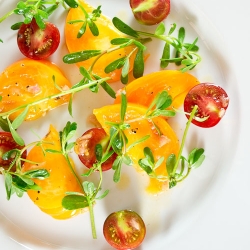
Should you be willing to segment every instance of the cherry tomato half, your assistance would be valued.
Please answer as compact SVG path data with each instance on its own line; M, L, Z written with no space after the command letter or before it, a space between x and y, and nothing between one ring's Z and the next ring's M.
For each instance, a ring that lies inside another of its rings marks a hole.
M88 130L81 136L81 137L76 140L75 151L77 153L80 160L87 168L90 168L97 162L95 150L97 144L101 144L104 150L109 142L109 138L103 128L92 128ZM102 164L102 171L104 171L108 170L112 168L113 163L117 156L114 152L109 159Z
M14 156L6 160L1 157L7 152L14 149L19 149L19 150L23 149L23 146L18 145L13 138L10 132L0 132L0 166L6 169L8 169L14 158ZM24 151L22 155L22 158L25 159L27 155L27 151ZM13 172L15 169L12 168ZM16 165L12 166L15 167L15 166Z
M192 123L198 126L206 128L215 126L221 119L224 115L229 104L229 99L227 94L224 89L218 86L214 85L210 83L201 83L192 88L187 95L184 101L184 111L188 113L192 112L193 107L197 104L198 108L197 112L194 116L202 118L207 117L206 121L198 121L193 118ZM190 115L185 115L188 117Z
M128 210L121 210L123 211L114 212L109 215L106 219L103 226L103 233L105 238L109 244L113 247L117 249L122 250L134 249L140 245L144 239L146 232L146 228L144 222L140 216L136 212Z
M58 29L54 24L47 22L45 24L45 28L41 30L37 24L35 19L33 18L31 23L27 24L22 24L18 32L17 37L17 42L19 49L23 55L29 58L37 60L45 59L54 53L57 49L59 45L60 41L60 33Z

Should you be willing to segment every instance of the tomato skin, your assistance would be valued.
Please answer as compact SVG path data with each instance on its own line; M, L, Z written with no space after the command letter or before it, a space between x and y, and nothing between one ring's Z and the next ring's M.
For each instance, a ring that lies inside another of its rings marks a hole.
M96 145L101 143L102 142L107 143L108 137L106 133L103 128L92 128L88 130L81 136L81 137L77 139L75 148L75 152L77 153L80 160L87 168L91 168L97 161L95 153L95 149ZM112 168L113 163L117 156L114 152L113 154L107 161L102 164L102 171L106 171Z
M165 19L168 15L170 11L170 0L130 0L130 6L134 15L134 16L139 23L146 25L154 25L159 23Z
M227 94L224 89L219 86L214 85L210 83L201 83L190 90L186 97L184 101L184 111L188 113L192 112L193 107L196 105L199 106L195 116L200 118L209 117L204 121L198 121L193 118L192 123L200 127L207 128L212 127L218 124L221 119L224 115L228 107L229 103L229 99ZM188 119L190 115L186 115Z
M33 18L30 24L22 24L17 34L17 42L19 49L23 55L29 58L37 60L46 59L56 51L59 45L60 41L60 33L58 29L54 24L47 22L45 24L45 29L41 29L37 24L35 19Z
M144 239L146 234L146 229L145 224L143 220L136 212L129 210L123 210L111 213L106 219L103 226L103 233L106 240L111 246L119 250L123 250L134 249L140 245Z
M18 149L20 150L24 148L24 146L21 146L16 143L12 136L10 132L0 132L0 166L4 168L4 169L8 169L9 167L9 166L13 160L14 159L10 159L6 160L2 159L3 154L13 149ZM25 150L22 155L22 158L25 159L27 155L27 151ZM15 165L12 167L12 171L14 171Z

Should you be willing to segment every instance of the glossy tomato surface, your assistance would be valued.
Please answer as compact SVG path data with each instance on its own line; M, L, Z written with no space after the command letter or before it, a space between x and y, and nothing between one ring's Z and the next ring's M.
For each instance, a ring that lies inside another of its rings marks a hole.
M220 87L210 83L204 83L197 85L190 90L186 97L184 101L184 112L191 113L195 105L197 105L198 109L195 116L199 118L208 118L204 121L200 121L193 119L192 123L198 126L206 128L215 126L221 119L224 115L228 107L229 103L229 99L227 94L225 90ZM189 115L186 116L189 117Z
M88 130L81 136L81 137L77 139L75 147L75 151L78 155L78 156L81 161L87 168L91 168L97 161L95 150L97 144L101 144L104 150L106 148L109 141L109 136L108 136L103 128L92 128ZM102 171L105 171L111 169L114 161L115 160L117 155L114 153L109 159L102 164Z
M54 24L47 22L45 24L45 28L43 29L39 28L34 18L31 23L27 24L23 24L20 28L17 35L17 43L20 50L22 54L29 58L37 60L44 59L48 58L51 55L56 51L59 45L60 41L60 33L58 29Z
M122 210L120 211L111 213L106 219L103 226L103 233L105 238L110 245L115 248L121 250L135 249L141 244L144 239L146 232L146 228L143 220L136 212L129 210Z
M5 153L11 150L16 149L20 150L24 148L24 146L21 146L16 143L12 136L10 132L0 132L0 166L5 167L3 168L8 169L10 165L14 159L14 156L8 159L4 159L2 158ZM22 158L25 159L27 155L27 151L25 150L22 155ZM14 171L15 169L13 168L12 170ZM14 166L15 168L15 165Z

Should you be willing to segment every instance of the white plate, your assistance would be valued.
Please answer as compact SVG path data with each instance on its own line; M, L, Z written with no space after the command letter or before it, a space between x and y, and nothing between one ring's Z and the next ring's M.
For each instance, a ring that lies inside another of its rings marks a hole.
M104 250L111 249L104 239L102 233L102 226L105 219L111 212L122 209L131 209L137 211L143 218L147 227L147 235L140 249L144 250L151 249L163 249L175 241L192 223L200 213L204 213L211 203L222 182L227 174L232 162L240 131L237 125L241 122L238 111L239 105L239 96L233 72L220 52L223 46L220 36L198 8L191 3L183 0L172 1L171 13L166 22L167 27L174 22L186 28L187 38L191 43L198 35L199 39L200 53L203 58L202 63L191 72L202 82L213 82L224 87L230 97L230 103L227 113L218 126L210 129L203 129L192 126L188 138L187 149L196 146L205 148L206 159L202 167L194 171L186 181L167 193L153 197L146 194L140 184L142 178L131 168L122 171L130 180L130 185L124 190L112 183L112 172L105 174L104 189L108 188L111 192L105 199L97 203L95 211L98 240L93 240L91 236L89 217L87 213L65 221L57 221L42 213L26 196L21 199L13 196L10 201L6 200L4 185L2 178L0 180L0 234L1 244L7 249L27 248L36 250L41 249L80 249L84 250L93 249ZM91 126L86 120L93 108L102 106L111 102L110 98L102 92L97 95L92 94L87 90L77 95L74 106L74 115L78 125L78 136ZM68 120L72 120L66 111L67 107L63 106L49 113L46 117L34 122L26 123L18 130L27 142L34 140L34 136L30 130L34 130L43 137L47 133L49 123L55 124L60 131ZM16 60L22 57L16 45L16 34L8 28L19 18L14 16L0 24L0 37L4 42L0 47L1 60L0 65L0 71ZM134 20L127 0L114 1L114 0L104 1L93 0L89 3L95 6L102 4L103 13L111 18L117 16L138 29L153 29L138 25ZM79 79L78 69L73 66L64 65L61 60L62 56L67 53L63 38L60 47L51 60L61 67L73 84ZM163 43L155 40L148 48L151 55L146 64L146 73L159 70L159 60ZM14 6L14 0L0 0L0 17ZM65 15L58 10L51 20L62 30ZM180 135L185 125L185 119L180 119L176 128ZM60 113L61 120L56 119ZM80 101L84 99L84 103L80 105Z

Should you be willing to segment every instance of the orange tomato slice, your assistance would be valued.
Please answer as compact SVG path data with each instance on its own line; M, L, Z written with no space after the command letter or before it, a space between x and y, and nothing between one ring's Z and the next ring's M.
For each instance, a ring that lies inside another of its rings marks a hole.
M28 162L24 162L23 171L26 171L36 169L46 169L50 174L50 176L44 180L34 179L35 183L41 187L41 191L30 190L27 192L30 198L41 210L55 218L62 219L66 219L71 217L77 214L81 213L82 209L74 210L69 211L63 208L61 203L64 196L67 191L82 192L80 185L77 181L70 168L65 158L62 154L50 153L46 153L44 156L44 150L49 149L60 151L61 149L59 134L53 126L50 126L50 131L46 136L43 141L42 146L36 146L32 148L28 154L27 159L28 160L33 162L37 162L37 164L33 164Z
M59 90L57 89L53 80L53 75L55 78L55 82L60 88L65 90L70 88L71 84L56 65L46 60L39 60L23 59L14 63L5 69L0 76L0 80L1 84L0 89L0 95L2 99L0 103L0 112L3 113L14 109L20 106L25 105L52 95L59 93ZM62 97L45 101L30 107L25 120L34 120L46 114L46 112L69 101L69 95L67 95ZM10 119L13 120L24 110L22 109L10 115Z
M138 170L140 169L138 164L138 160L145 157L143 151L145 147L149 147L152 151L156 162L160 157L164 156L165 159L159 168L157 168L156 173L159 175L167 175L166 166L166 161L169 155L173 153L177 155L179 148L179 144L177 136L166 120L160 117L153 118L152 120L142 119L146 112L146 108L141 105L130 103L128 103L127 109L125 117L125 122L128 122L130 124L130 128L124 131L128 139L128 148L133 142L137 141L146 135L151 136L147 140L131 148L127 153L133 161L134 165ZM94 110L93 112L99 122L108 135L110 131L110 125L105 122L111 122L120 123L120 112L121 104L113 104ZM147 191L151 193L158 193L166 189L168 185L168 181L162 182L156 179L150 178L148 188L147 186Z
M190 89L199 83L198 79L192 75L186 72L185 73L175 70L164 70L155 72L148 74L129 83L126 87L126 95L129 102L133 103L137 103L148 107L159 92L165 90L173 97L172 107L179 108L183 103L185 97ZM118 93L115 103L120 103L120 96Z
M69 24L70 21L77 20L85 20L85 16L83 12L80 7L77 8L71 8L67 16L65 26L65 34L66 44L70 53L76 52L84 50L99 50L104 51L114 47L110 42L112 39L124 37L124 35L117 30L114 26L109 18L101 14L101 16L97 19L96 24L99 30L99 36L94 36L91 32L87 26L87 28L84 34L81 38L77 38L77 35L80 29L84 22L73 23L75 24ZM108 81L110 82L120 81L121 69L118 69L112 72L107 74L104 72L104 68L110 63L118 59L128 55L132 50L133 46L130 47L119 49L103 55L98 60L93 68L93 72L103 78L106 77L111 77L111 80ZM77 66L82 66L89 69L92 64L96 59L96 56L85 61L77 63ZM81 0L79 2L82 7L90 14L95 8ZM135 58L133 57L131 61Z

